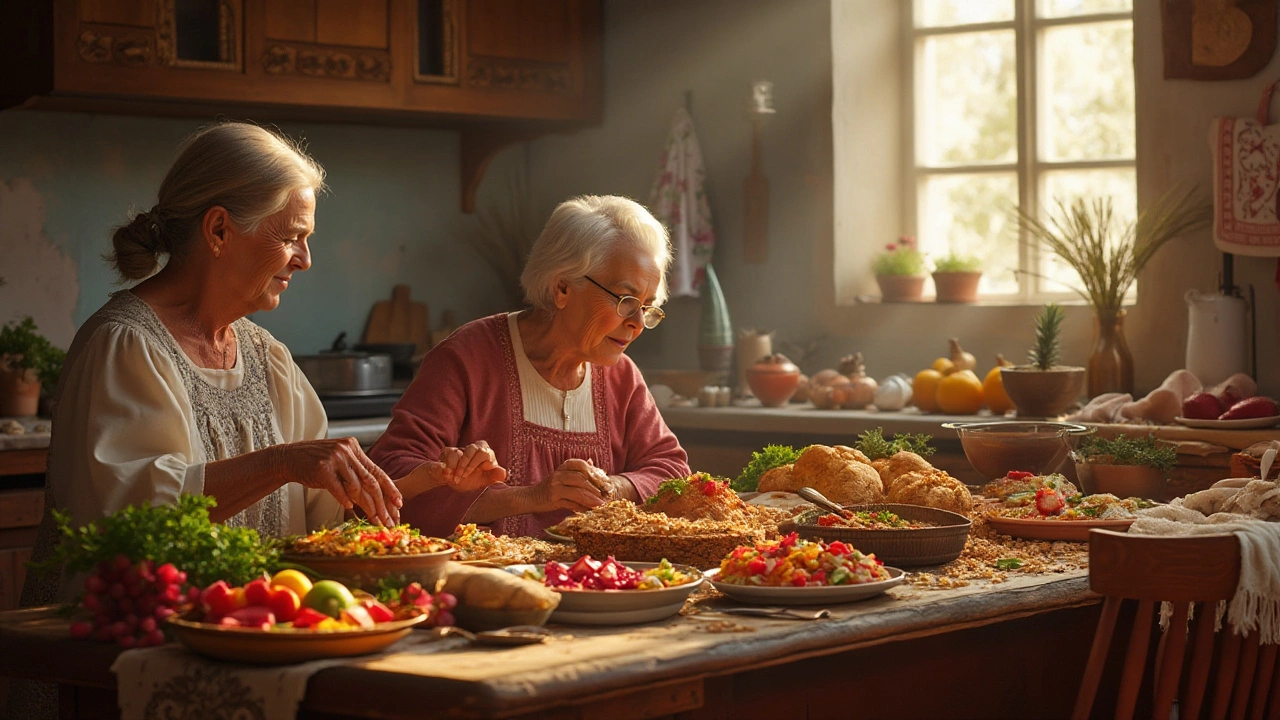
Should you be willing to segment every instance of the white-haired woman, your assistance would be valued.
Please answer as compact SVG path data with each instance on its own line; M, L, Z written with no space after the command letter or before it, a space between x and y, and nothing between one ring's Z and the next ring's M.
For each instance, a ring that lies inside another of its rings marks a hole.
M50 504L67 511L78 526L132 504L173 502L180 494L214 495L213 520L253 528L268 537L300 533L343 519L344 511L358 509L374 522L396 524L403 498L446 483L464 489L488 480L476 473L444 479L442 462L429 463L395 483L365 455L354 439L326 439L327 419L318 397L293 361L287 348L245 316L274 309L296 273L308 270L317 194L323 187L323 169L287 139L249 123L220 123L190 136L160 186L157 204L114 232L109 261L124 281L141 281L115 295L80 327L70 349L58 391L48 473ZM58 577L29 575L23 604L47 602L75 588L58 588ZM55 538L47 517L38 542L37 555L43 554ZM442 449L446 461L461 450Z
M670 247L666 231L642 205L620 196L582 196L558 205L536 242L520 279L531 309L479 319L462 327L428 354L417 377L394 410L391 425L369 454L391 476L403 475L436 456L442 447L487 443L507 473L506 482L466 493L428 492L404 504L402 517L430 534L448 534L459 522L487 523L503 534L535 536L570 513L617 498L639 501L654 493L660 481L689 474L686 454L663 421L636 366L623 352L644 331L662 321ZM480 469L487 456L473 448L445 471L497 475L502 469Z

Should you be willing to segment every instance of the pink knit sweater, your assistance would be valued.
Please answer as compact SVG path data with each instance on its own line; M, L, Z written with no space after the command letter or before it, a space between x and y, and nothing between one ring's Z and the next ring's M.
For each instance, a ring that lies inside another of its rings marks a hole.
M652 495L663 480L690 474L686 454L661 417L634 362L624 355L613 367L592 365L592 390L596 432L568 432L531 424L524 419L522 397L514 352L505 313L467 323L426 355L416 378L394 409L391 424L368 455L393 478L404 476L424 461L437 460L444 447L462 447L479 440L487 441L509 474L506 484L471 493L458 493L442 487L406 502L401 519L434 536L445 536L452 532L481 492L503 492L510 487L536 484L569 458L590 459L609 474L627 476L643 498ZM541 536L541 530L564 518L567 510L507 517L492 524L496 534Z

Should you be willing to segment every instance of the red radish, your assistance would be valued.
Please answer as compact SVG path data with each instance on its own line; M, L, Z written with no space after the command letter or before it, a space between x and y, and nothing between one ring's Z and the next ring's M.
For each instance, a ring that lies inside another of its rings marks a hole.
M1271 398L1260 396L1254 396L1237 402L1228 410L1219 417L1220 420L1230 420L1272 417L1280 414L1275 401Z
M1225 411L1220 406L1218 398L1211 394L1203 392L1199 392L1192 395L1183 402L1182 409L1182 416L1191 419L1216 419Z

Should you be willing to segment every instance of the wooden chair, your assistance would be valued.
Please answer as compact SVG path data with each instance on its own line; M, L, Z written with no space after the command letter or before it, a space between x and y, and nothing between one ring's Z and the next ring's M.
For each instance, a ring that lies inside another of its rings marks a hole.
M1151 654L1148 646L1161 601L1172 603L1172 618L1154 653L1154 694L1152 718L1169 719L1174 699L1179 701L1179 720L1200 719L1207 706L1209 717L1241 719L1280 718L1280 673L1276 673L1277 645L1259 645L1257 631L1243 639L1224 621L1223 631L1214 634L1216 603L1233 597L1239 576L1240 546L1236 536L1158 537L1092 530L1089 542L1090 588L1106 597L1073 716L1074 720L1088 719L1102 678L1122 604L1129 600L1137 600L1137 610L1124 659L1115 718L1132 718ZM1190 632L1183 632L1192 603L1197 603ZM1193 638L1188 662L1188 637Z

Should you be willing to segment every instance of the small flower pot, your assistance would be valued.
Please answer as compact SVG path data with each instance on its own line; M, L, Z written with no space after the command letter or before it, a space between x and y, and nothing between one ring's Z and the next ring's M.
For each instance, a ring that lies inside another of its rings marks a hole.
M937 271L932 274L936 291L936 302L943 303L976 303L979 285L982 275L982 271L965 272Z
M1000 371L1004 389L1015 406L1018 418L1055 418L1067 412L1080 398L1084 389L1085 368L1056 366L1048 370L1042 370L1026 365L1013 367L1002 367Z
M1088 494L1109 493L1121 498L1135 497L1162 502L1171 499L1171 493L1167 484L1165 472L1159 469L1140 465L1120 465L1098 464L1076 457L1075 464L1082 491Z
M12 417L33 416L37 414L41 385L34 372L27 370L12 371L0 369L0 417Z
M875 275L880 288L882 302L918 302L922 300L925 277L921 276L889 275Z

